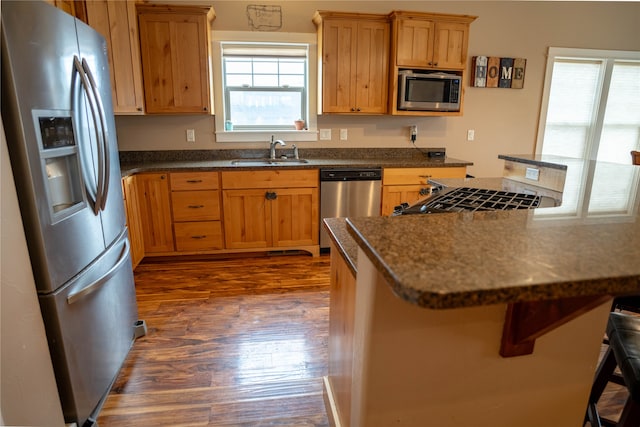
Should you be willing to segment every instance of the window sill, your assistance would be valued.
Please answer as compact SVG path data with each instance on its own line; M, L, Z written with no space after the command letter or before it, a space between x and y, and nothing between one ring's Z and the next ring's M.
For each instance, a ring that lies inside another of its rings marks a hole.
M281 139L287 142L301 142L318 141L318 134L317 130L310 129L312 130L299 130L264 131L215 131L216 142L247 142L270 141L272 136L276 139Z

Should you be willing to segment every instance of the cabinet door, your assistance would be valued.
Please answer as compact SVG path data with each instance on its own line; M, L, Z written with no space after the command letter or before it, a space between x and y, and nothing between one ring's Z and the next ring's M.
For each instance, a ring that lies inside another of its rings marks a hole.
M223 190L223 202L225 241L226 249L237 249L270 247L272 242L271 221L271 210L269 202L266 197L267 190L261 189L244 189L240 190Z
M172 228L169 186L168 174L164 173L151 173L137 175L136 179L137 183L144 241L145 253L171 252L174 251L174 242Z
M134 269L144 257L144 240L141 215L139 204L139 200L136 182L136 176L130 176L123 179L123 192L125 200L125 205L129 238L131 248L132 262Z
M273 247L282 247L302 245L317 245L319 237L318 188L313 188L274 189L275 199L269 201L271 206L272 213Z
M326 20L323 24L322 79L322 111L327 113L342 112L349 112L353 107L353 100L355 91L353 87L355 74L356 42L357 23L352 21L334 20Z
M355 98L353 102L356 112L375 114L384 114L387 110L388 88L389 46L390 31L388 23L362 21L358 24L357 39L357 52L355 68Z
M88 24L97 31L106 39L108 48L108 58L110 69L114 114L143 114L143 94L136 10L134 1L86 1L86 9Z
M146 8L139 8L139 24L145 99L146 113L210 113L210 87L208 51L208 19L206 13L181 13L179 7L170 7L171 13L162 13Z
M382 207L381 211L383 216L391 215L393 212L395 207L403 203L407 203L412 204L425 197L429 194L430 185L402 185L384 186L382 190Z
M397 33L396 62L397 66L418 67L426 67L433 66L433 44L434 36L433 32L434 26L432 21L405 19L400 19L397 23Z
M323 113L366 113L381 114L386 112L388 95L389 24L385 22L346 20L327 20L323 22L322 83L322 103Z
M469 25L461 23L441 22L435 24L435 30L433 48L433 66L438 68L453 69L464 69L466 64L467 55L468 35Z

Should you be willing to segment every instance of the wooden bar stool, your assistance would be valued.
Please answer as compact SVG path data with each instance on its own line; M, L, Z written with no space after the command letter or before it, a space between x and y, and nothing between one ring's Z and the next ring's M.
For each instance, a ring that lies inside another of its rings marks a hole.
M623 427L640 427L640 317L634 315L617 312L612 312L609 316L607 327L607 333L609 340L609 347L597 370L590 396L586 414L585 421L589 421L592 427L610 426ZM608 382L614 382L625 386L630 391L618 423L598 416L596 405ZM621 376L614 373L616 366L620 368Z

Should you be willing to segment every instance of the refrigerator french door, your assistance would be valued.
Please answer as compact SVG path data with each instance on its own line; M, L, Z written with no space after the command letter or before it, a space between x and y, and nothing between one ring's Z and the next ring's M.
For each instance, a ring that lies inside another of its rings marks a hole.
M65 419L83 426L92 424L133 342L137 320L137 308L120 181L120 173L105 40L95 31L75 18L41 1L6 1L2 0L2 116L39 299Z

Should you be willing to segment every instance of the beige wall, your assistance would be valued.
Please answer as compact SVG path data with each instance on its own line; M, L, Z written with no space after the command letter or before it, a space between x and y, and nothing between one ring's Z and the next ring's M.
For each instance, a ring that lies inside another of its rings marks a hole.
M471 24L469 56L483 55L527 58L527 64L524 88L520 90L475 88L465 85L464 116L451 118L372 116L365 117L323 115L318 117L318 128L332 128L333 140L308 143L298 143L298 147L389 147L410 148L407 126L418 124L417 145L423 147L446 147L448 156L473 161L470 173L480 177L501 175L503 162L497 159L497 154L533 152L537 131L537 123L542 91L547 48L551 46L640 51L640 2L553 2L419 1L273 1L268 3L281 6L284 32L315 32L311 17L316 9L387 13L393 10L412 10L475 15L479 18ZM213 117L191 116L117 117L120 149L124 151L137 150L171 150L245 148L266 148L266 141L251 143L215 143ZM250 31L245 12L246 6L255 2L228 1L194 2L213 5L217 16L212 31ZM184 142L186 128L196 129L196 144ZM348 141L339 141L339 128L348 128ZM475 142L466 142L467 129L475 129Z
M44 325L41 315L20 213L4 131L0 121L0 140L2 144L0 154L2 178L1 201L0 292L1 296L0 317L1 328L0 353L0 425L27 426L65 426L48 348Z

